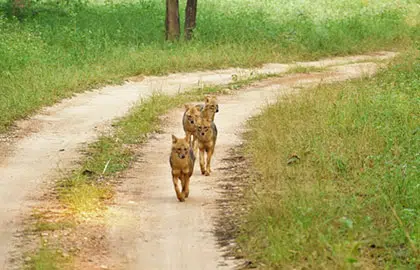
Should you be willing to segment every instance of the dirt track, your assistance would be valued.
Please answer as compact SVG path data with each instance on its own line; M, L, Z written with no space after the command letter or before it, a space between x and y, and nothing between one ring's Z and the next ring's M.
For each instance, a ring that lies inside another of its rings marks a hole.
M221 169L227 165L221 160L228 155L228 151L240 143L239 135L243 124L249 116L256 114L263 105L276 101L277 96L297 92L300 87L311 86L322 82L337 81L358 77L363 74L372 74L375 70L376 65L372 63L361 63L334 68L338 72L329 72L321 74L300 74L266 81L255 86L241 91L236 95L219 97L220 112L216 115L215 121L219 131L215 156L213 160L213 173L208 177L202 176L197 163L190 187L190 196L185 203L178 203L173 190L169 166L166 161L171 147L171 133L180 136L184 133L180 122L183 110L175 110L165 116L165 133L154 136L140 151L143 157L122 179L123 185L119 190L115 205L109 212L109 237L111 241L111 252L114 256L109 263L119 262L119 265L113 265L113 269L231 269L240 262L224 260L213 233L215 217L218 213L216 198L220 197L217 181L224 176Z
M337 66L334 72L321 75L297 75L281 79L271 80L248 89L237 95L219 98L221 111L216 115L216 123L220 132L213 164L214 172L211 177L204 177L198 174L198 163L192 179L190 199L184 204L176 202L170 179L167 158L170 147L170 133L182 134L180 120L182 112L177 110L167 115L165 133L152 138L141 150L144 158L127 172L127 177L118 194L116 206L110 210L109 218L111 243L115 256L112 261L121 263L123 269L168 269L206 269L215 269L222 261L212 233L213 227L213 216L217 214L214 202L218 195L214 179L221 175L217 168L221 166L221 160L226 154L228 149L239 143L237 133L243 122L251 115L257 113L260 106L275 101L278 94L292 92L296 84L313 85L322 81L347 79L374 72L376 65L371 63ZM18 123L18 129L15 133L16 138L7 143L0 143L0 244L0 267L7 269L7 255L12 248L12 237L20 221L19 216L26 212L32 201L36 200L46 186L64 170L71 168L80 155L78 151L82 144L92 142L101 130L108 125L113 118L124 115L133 104L141 97L147 97L156 89L171 94L205 83L222 84L230 82L233 74L249 74L251 70L230 69L225 71L205 72L172 75L162 78L150 77L141 82L131 82L121 86L114 86L79 95L42 111L39 115ZM349 62L393 57L393 53L337 59L336 63L332 60L299 64L309 66L344 64ZM288 71L288 65L270 64L253 72L262 73L276 73Z

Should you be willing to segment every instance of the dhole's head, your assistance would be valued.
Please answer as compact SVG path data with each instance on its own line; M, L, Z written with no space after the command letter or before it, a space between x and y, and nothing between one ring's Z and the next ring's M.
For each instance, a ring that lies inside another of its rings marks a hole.
M209 119L203 118L199 118L197 122L196 129L196 133L199 138L204 138L208 137L211 133L211 120Z
M205 109L214 113L217 113L219 111L218 102L216 96L211 95L207 95L205 98Z
M190 146L188 137L184 138L177 138L176 136L172 135L172 154L175 154L178 158L183 159L187 157L189 153L189 148Z
M189 124L194 125L196 124L197 120L200 116L200 112L199 110L196 106L188 104L184 104L185 110L186 110L185 113L187 120Z

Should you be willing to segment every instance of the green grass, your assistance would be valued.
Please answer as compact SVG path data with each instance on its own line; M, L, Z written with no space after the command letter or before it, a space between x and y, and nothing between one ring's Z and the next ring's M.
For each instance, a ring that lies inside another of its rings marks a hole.
M75 226L75 224L68 222L50 222L38 220L35 224L34 227L34 231L39 232L45 231L49 231L62 230L67 228L71 228Z
M366 78L351 82L319 87L282 100L249 122L250 131L245 135L246 143L245 150L256 172L252 176L256 181L254 192L247 193L247 201L252 208L243 218L239 242L244 255L270 269L359 269L416 269L420 263L420 112L420 58L418 53L401 57L373 79ZM287 164L290 157L295 154L301 159L296 162Z
M286 74L290 74L305 73L305 74L309 73L318 72L322 72L326 71L327 68L325 67L309 67L301 66L297 65L297 66L290 68L286 73Z
M125 1L114 2L106 0L104 4L85 3L81 1L70 1L70 6L58 1L32 1L32 6L25 11L21 21L8 17L8 7L0 1L0 132L5 131L17 119L27 116L43 106L51 104L76 92L106 83L119 82L122 78L138 74L163 74L168 72L240 66L255 66L265 62L286 61L318 58L322 56L357 53L394 47L401 48L411 42L412 38L419 35L418 6L414 0L394 1L388 0L358 1L348 0L344 1L332 0L300 1L272 0L262 1L240 0L222 2L217 0L202 1L198 8L197 29L194 42L167 43L163 42L164 1L153 0ZM181 0L182 14L186 2Z
M31 260L27 264L24 269L37 270L56 270L71 269L71 257L65 258L58 252L50 248L46 247L42 247L42 248L38 250L37 254L31 256Z

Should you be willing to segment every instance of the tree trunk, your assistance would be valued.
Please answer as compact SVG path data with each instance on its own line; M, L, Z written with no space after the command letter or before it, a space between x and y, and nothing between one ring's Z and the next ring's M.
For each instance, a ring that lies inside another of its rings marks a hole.
M166 0L166 19L165 24L166 36L166 40L171 40L171 41L179 39L180 35L180 30L179 9L179 0Z
M187 0L187 3L185 13L185 24L184 29L185 39L189 41L192 37L193 31L196 26L196 22L197 4L197 0Z

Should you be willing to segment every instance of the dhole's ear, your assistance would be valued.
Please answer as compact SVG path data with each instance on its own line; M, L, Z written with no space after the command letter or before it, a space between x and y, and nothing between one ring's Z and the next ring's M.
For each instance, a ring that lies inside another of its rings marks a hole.
M205 98L205 102L208 103L210 102L211 96L210 95L206 95Z
M184 107L186 110L190 109L191 105L189 104L184 104Z
M176 136L172 135L172 143L176 143L178 140L178 138Z

